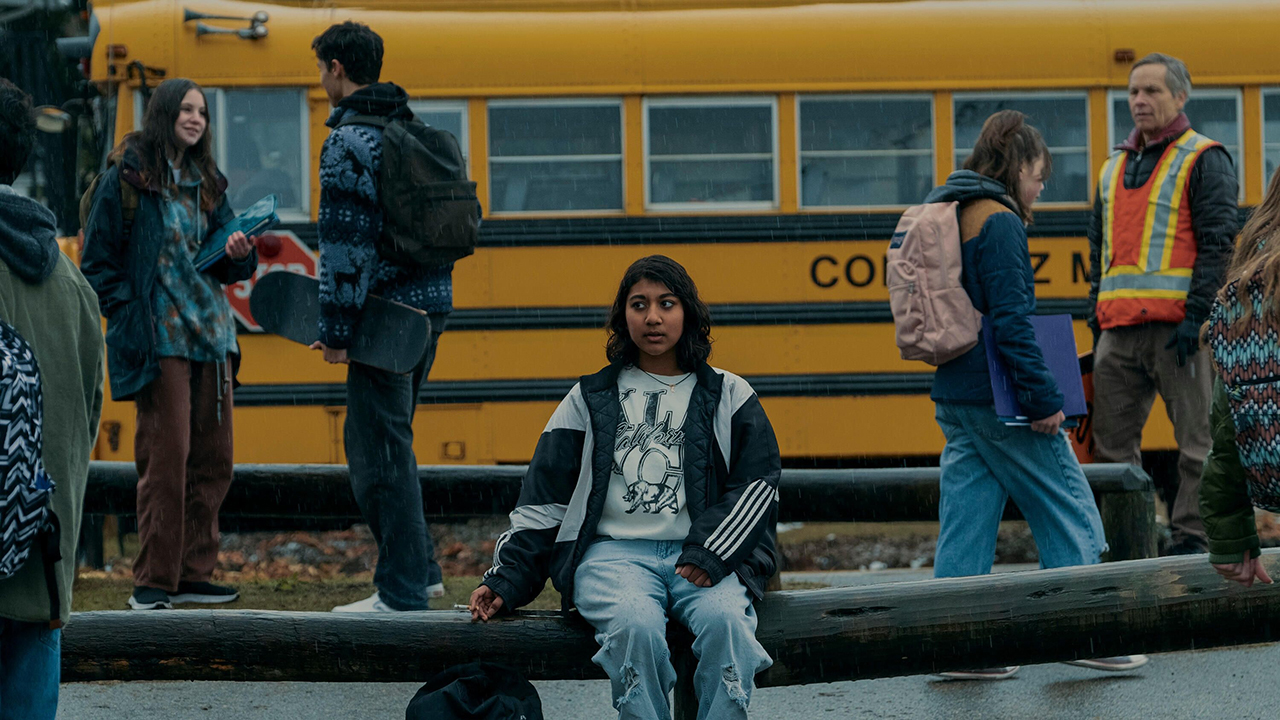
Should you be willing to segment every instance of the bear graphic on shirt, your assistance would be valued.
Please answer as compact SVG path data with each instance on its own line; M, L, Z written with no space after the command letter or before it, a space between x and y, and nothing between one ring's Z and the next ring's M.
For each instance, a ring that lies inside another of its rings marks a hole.
M618 428L613 472L625 478L627 489L623 499L629 504L628 514L637 513L656 514L668 511L678 515L680 511L680 497L678 492L683 481L683 450L685 435L681 428L672 426L672 414L669 410L663 413L661 407L666 390L645 391L643 416L637 423L631 416L628 401L637 389L631 388L621 391L622 419Z

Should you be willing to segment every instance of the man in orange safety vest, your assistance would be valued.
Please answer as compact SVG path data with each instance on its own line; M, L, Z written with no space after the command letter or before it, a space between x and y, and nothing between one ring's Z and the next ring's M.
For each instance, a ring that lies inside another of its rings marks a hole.
M1209 412L1213 371L1207 352L1198 352L1199 331L1219 287L1239 229L1238 178L1231 157L1221 144L1194 131L1183 110L1191 90L1190 75L1183 61L1155 52L1138 61L1130 71L1128 97L1135 128L1102 166L1088 235L1091 253L1091 326L1095 335L1094 382L1094 433L1097 461L1141 464L1142 431L1158 391L1164 402L1179 448L1177 480L1166 497L1170 501L1171 539L1161 551L1165 554L1194 554L1208 549L1198 503L1200 475L1210 444Z

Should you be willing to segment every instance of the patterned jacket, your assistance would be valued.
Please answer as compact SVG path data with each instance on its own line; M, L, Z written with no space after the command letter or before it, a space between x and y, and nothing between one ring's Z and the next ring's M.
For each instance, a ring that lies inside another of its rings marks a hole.
M452 264L441 266L407 266L386 260L376 251L383 221L377 183L382 161L382 129L370 125L354 124L337 127L348 114L411 118L406 91L391 83L379 83L360 89L340 102L325 124L334 129L323 145L320 169L321 198L318 222L320 254L320 340L331 348L348 348L367 296L371 293L432 313L449 313L452 309Z
M102 315L108 319L105 340L111 397L115 401L131 400L159 375L154 294L159 291L157 277L161 247L166 240L164 200L159 187L143 181L139 159L128 140L110 156L113 163L101 176L84 231L85 240L80 269L97 294ZM253 277L259 261L255 248L242 260L222 259L206 272L219 282L227 285ZM205 226L210 233L236 217L225 196L226 179L218 175L218 188L222 193ZM138 190L138 206L126 237L121 187L124 182ZM238 373L240 355L232 354L232 376Z
M573 577L585 550L596 538L612 474L616 438L621 410L617 381L621 366L615 364L580 379L556 410L540 438L526 474L516 509L510 514L511 528L500 537L494 552L494 563L482 582L503 598L504 608L514 609L533 601L549 577L561 594L564 610L573 606ZM703 364L696 371L697 379L683 427L686 500L692 523L677 564L691 563L706 571L715 584L734 572L757 599L762 597L765 584L777 569L775 551L780 455L773 429L754 391L741 377Z

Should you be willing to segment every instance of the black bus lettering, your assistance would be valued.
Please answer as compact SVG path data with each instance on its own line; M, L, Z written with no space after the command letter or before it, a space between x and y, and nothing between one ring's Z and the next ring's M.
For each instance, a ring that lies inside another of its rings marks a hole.
M845 266L845 276L849 283L855 287L861 288L869 285L876 279L876 267L873 261L868 257L864 255L855 255L849 259ZM860 281L855 279L853 268L855 264L860 262L866 266L866 278Z
M1050 253L1031 253L1031 258L1033 262L1033 275L1035 284L1047 284L1051 282L1049 278L1042 278L1038 276L1041 269L1046 263L1050 256Z
M1073 252L1072 257L1072 283L1079 283L1085 281L1089 281L1089 272L1082 252Z
M835 286L838 281L838 276L834 276L827 282L820 280L818 274L820 263L828 263L833 266L838 266L837 259L829 255L821 255L815 259L811 265L811 279L816 286L824 288L829 288Z

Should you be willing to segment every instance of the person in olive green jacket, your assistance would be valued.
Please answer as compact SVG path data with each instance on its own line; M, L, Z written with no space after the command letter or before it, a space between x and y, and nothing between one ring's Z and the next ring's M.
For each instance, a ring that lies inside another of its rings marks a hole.
M1265 332L1278 321L1274 308L1255 316L1249 301L1261 282L1262 294L1280 285L1280 238L1275 237L1280 226L1280 173L1273 175L1264 198L1241 231L1221 290L1217 294L1213 312L1203 332L1214 353L1215 377L1210 414L1212 445L1203 467L1199 501L1208 541L1210 562L1221 576L1250 587L1256 580L1270 585L1272 581L1261 561L1260 548L1248 478L1240 456L1227 386L1222 377L1268 377L1275 369L1276 357L1247 338L1259 338L1259 330ZM1225 332L1221 323L1235 317ZM1263 503L1275 502L1270 497Z
M1257 580L1268 584L1272 582L1260 560L1260 544L1255 521L1254 509L1248 493L1246 478L1236 443L1236 432L1224 384L1215 378L1211 414L1212 447L1206 459L1201 481L1200 504L1209 544L1209 560L1220 575L1249 587Z
M10 186L26 162L34 141L34 121L29 97L6 80L0 79L0 317L15 329L32 348L39 366L43 398L43 464L56 485L50 505L60 521L60 561L55 565L61 616L51 623L50 598L44 575L44 560L38 543L18 571L0 582L0 718L53 719L56 712L60 662L60 625L69 618L83 498L103 400L103 344L96 294L72 262L58 250L54 215L36 202L20 195Z

